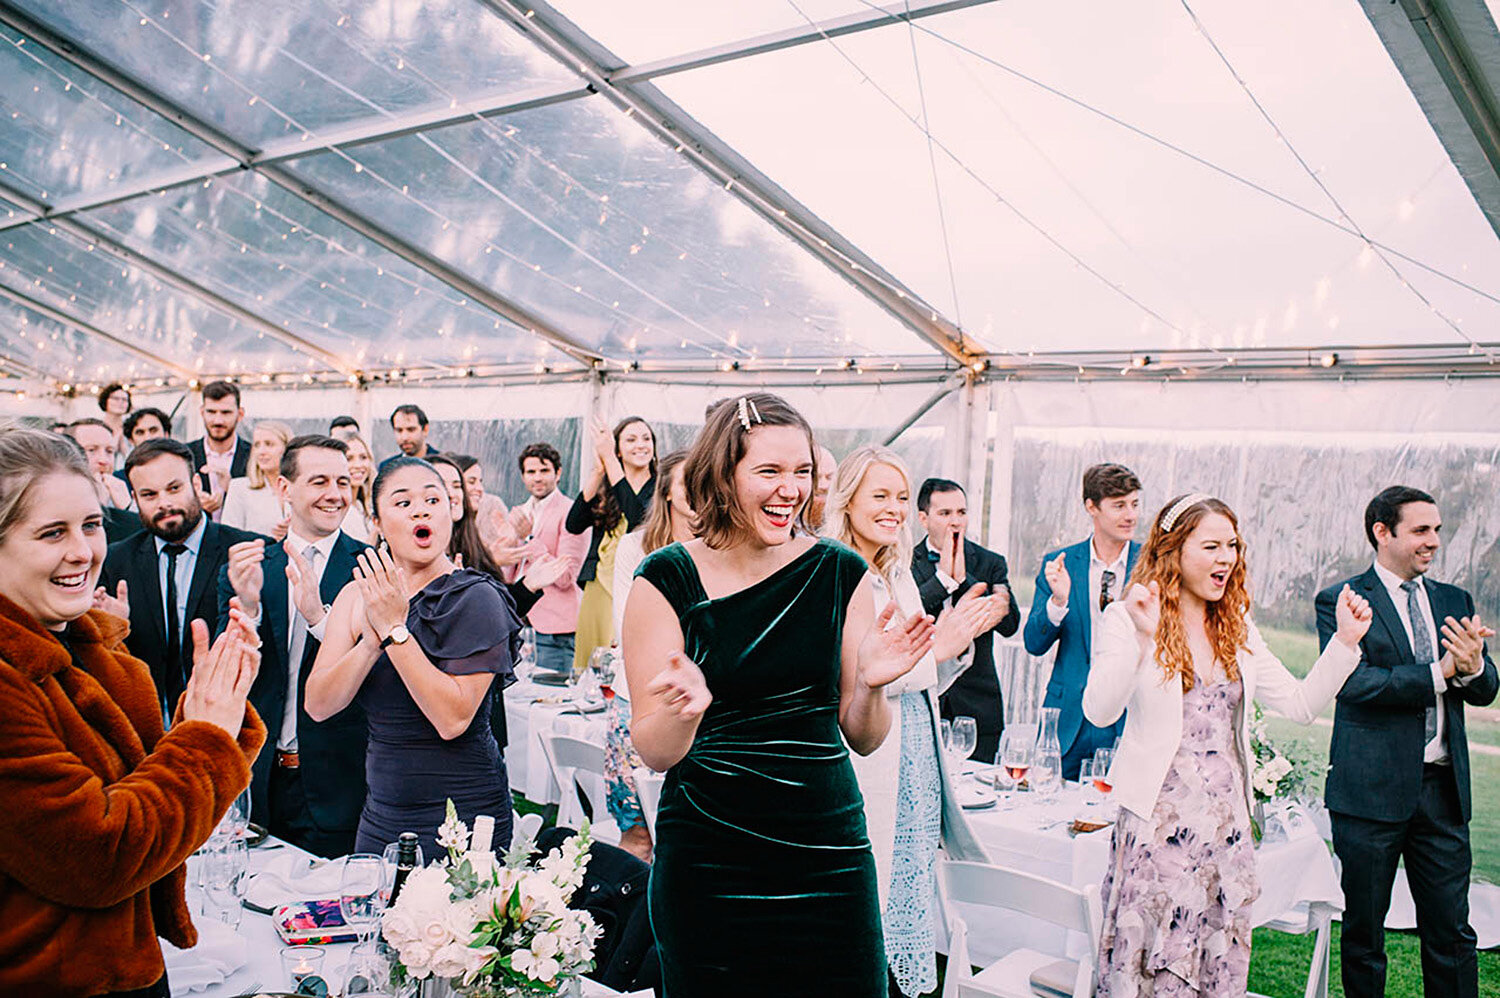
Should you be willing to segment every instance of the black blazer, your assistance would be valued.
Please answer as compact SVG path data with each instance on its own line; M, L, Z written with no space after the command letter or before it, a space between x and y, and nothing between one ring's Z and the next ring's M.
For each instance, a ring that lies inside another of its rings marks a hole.
M1361 660L1337 696L1325 798L1328 810L1374 820L1401 821L1410 818L1417 808L1422 783L1426 709L1436 703L1430 666L1417 663L1395 606L1373 567L1364 573L1321 591L1315 599L1320 647L1325 647L1336 630L1335 601L1345 583L1370 602L1375 620L1361 643ZM1465 686L1450 682L1444 697L1447 744L1464 821L1471 817L1470 764L1464 721L1464 702L1483 707L1495 700L1500 681L1486 648L1483 671ZM1438 629L1446 617L1460 618L1475 613L1471 594L1455 586L1423 579Z
M644 519L654 495L656 479L654 473L643 485L640 492L636 493L625 478L612 485L606 486L615 496L628 532L635 529ZM564 529L576 536L594 527L592 504L580 490L564 521ZM596 579L600 545L604 532L593 528L589 552L580 567L576 581L580 589L588 582Z
M944 717L975 716L982 743L975 756L987 748L992 758L991 740L997 740L1004 723L1000 684L994 664L992 634L996 632L1007 637L1016 634L1020 621L1020 611L1012 593L1008 612L991 632L980 635L975 643L974 660L940 699ZM937 558L924 538L913 551L912 571L926 612L936 617L947 602L955 602L976 583L986 583L990 593L1003 586L1009 591L1007 565L1004 557L965 538L964 549L967 576L950 596L936 576Z
M219 610L214 583L226 563L228 548L235 543L255 539L261 535L218 524L205 517L206 526L189 589L182 631L182 658L177 664L167 662L166 625L160 579L160 564L155 535L144 530L109 546L99 581L113 595L120 580L127 582L130 608L130 631L125 643L132 654L147 663L169 713L174 710L192 666L190 620L206 620L211 635L219 631Z
M353 703L324 722L315 721L299 709L297 731L300 768L308 809L318 829L325 832L356 830L366 794L365 761L368 733L366 717L358 703ZM286 704L289 641L289 588L286 576L287 555L282 542L268 542L264 555L260 628L262 662L249 698L268 728L268 742L252 766L252 811L263 824L267 815L270 774ZM333 546L319 587L323 603L331 605L352 577L358 554L368 546L340 532ZM298 669L299 702L321 644L309 633ZM225 568L218 575L217 596L221 619L227 622L227 606L234 593Z
M250 442L241 436L235 435L235 449L231 462L231 478L241 478L247 475L251 447ZM204 467L207 461L204 439L201 437L191 441L187 445L194 455L194 471ZM209 490L210 484L207 475L200 474L200 484L205 491Z

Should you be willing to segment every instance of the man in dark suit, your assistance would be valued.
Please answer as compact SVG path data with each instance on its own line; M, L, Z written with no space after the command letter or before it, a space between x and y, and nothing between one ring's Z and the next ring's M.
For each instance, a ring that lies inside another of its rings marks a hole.
M973 662L940 698L942 717L970 716L976 719L978 738L973 758L988 762L995 758L1004 721L999 680L994 662L993 632L1009 637L1017 632L1020 614L1009 588L1005 558L965 538L968 505L962 485L950 480L933 478L924 481L918 492L918 517L928 534L914 549L912 569L926 612L937 618L946 603L954 603L977 584L984 584L991 600L992 617L975 641Z
M1084 718L1081 703L1089 674L1093 633L1109 603L1122 597L1141 546L1132 539L1139 519L1141 482L1128 468L1118 464L1097 464L1085 470L1082 484L1083 506L1093 523L1092 535L1077 543L1048 553L1043 557L1023 637L1028 654L1040 657L1055 644L1057 648L1043 706L1059 708L1059 733L1064 779L1077 780L1083 759L1092 757L1097 748L1112 746L1123 729L1124 717L1108 728L1097 728Z
M314 854L332 857L352 852L365 793L366 717L356 703L321 723L311 719L303 708L304 686L320 649L330 605L352 577L358 554L367 547L339 530L352 498L346 443L330 437L306 434L290 440L282 457L278 485L290 513L288 532L283 543L260 541L235 546L218 580L218 601L225 621L230 598L237 596L246 613L256 620L262 641L262 664L249 698L268 726L270 743L257 759L252 772L252 814L274 834Z
M231 479L245 477L248 472L251 444L236 433L244 416L238 386L226 381L216 381L203 386L200 412L205 430L204 436L188 442L200 477L201 502L204 510L216 520Z
M1481 623L1468 592L1424 577L1440 545L1441 517L1432 496L1412 488L1394 485L1375 496L1365 511L1366 536L1377 554L1370 570L1321 591L1315 601L1320 644L1326 646L1336 629L1335 604L1344 585L1369 601L1375 619L1361 643L1361 660L1337 697L1325 798L1331 816L1334 848L1341 861L1345 906L1340 944L1344 992L1352 998L1378 998L1385 993L1384 925L1398 861L1403 859L1417 914L1425 995L1472 998L1478 994L1475 933L1467 921L1471 858L1468 827L1472 809L1464 705L1486 706L1495 699L1500 682L1483 640L1493 633Z
M104 607L131 620L126 644L131 653L149 665L168 720L185 686L191 667L190 621L202 618L214 633L220 615L214 583L232 545L258 536L211 522L200 506L194 484L193 457L185 445L168 437L144 441L128 456L125 469L144 531L109 546L99 581L109 600Z

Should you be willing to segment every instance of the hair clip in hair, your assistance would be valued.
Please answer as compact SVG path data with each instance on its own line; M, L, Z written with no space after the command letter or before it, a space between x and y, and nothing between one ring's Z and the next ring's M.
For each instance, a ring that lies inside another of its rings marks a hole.
M754 402L747 396L742 396L737 401L737 408L738 418L744 430L750 430L752 420L757 424L761 424L763 421Z
M1170 532L1184 511L1197 503L1211 499L1213 497L1203 493L1194 492L1184 496L1171 506L1163 518L1161 525L1163 533Z

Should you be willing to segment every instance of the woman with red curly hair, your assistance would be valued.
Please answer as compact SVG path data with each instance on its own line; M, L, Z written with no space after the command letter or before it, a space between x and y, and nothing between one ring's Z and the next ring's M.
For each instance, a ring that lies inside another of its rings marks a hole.
M1107 728L1126 712L1125 725L1109 776L1120 811L1103 888L1104 922L1099 954L1097 994L1103 998L1242 995L1246 992L1251 938L1250 909L1259 892L1250 832L1249 705L1253 699L1306 725L1329 704L1360 659L1359 644L1372 618L1367 602L1346 587L1338 598L1336 634L1305 679L1297 680L1268 649L1252 620L1244 545L1234 512L1221 500L1194 492L1175 499L1158 513L1124 599L1107 608L1097 637L1082 709L1091 724Z

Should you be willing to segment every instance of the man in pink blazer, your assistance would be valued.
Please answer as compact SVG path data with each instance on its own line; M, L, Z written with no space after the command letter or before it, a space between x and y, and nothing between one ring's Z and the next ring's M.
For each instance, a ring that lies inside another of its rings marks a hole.
M565 559L568 566L558 579L544 588L540 598L526 615L535 633L537 666L540 670L564 676L571 674L574 655L574 639L582 592L575 580L590 547L590 530L578 535L568 533L563 525L573 501L557 489L561 459L556 449L547 443L533 443L521 451L518 462L530 498L520 508L530 517L531 529L527 542L527 552L522 561L507 570L507 576L521 577L532 560L545 555Z

